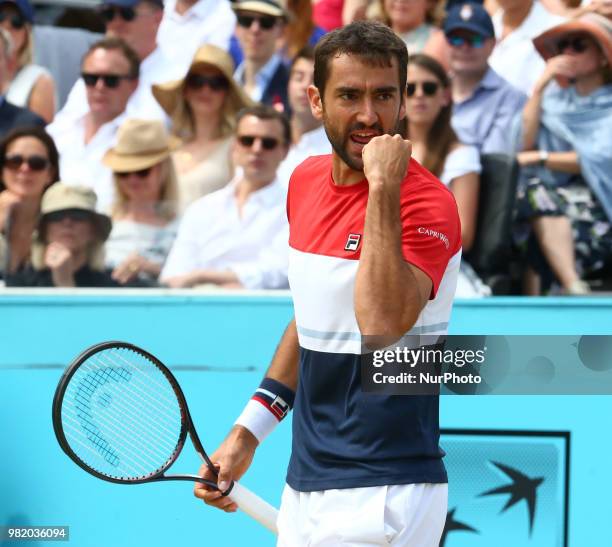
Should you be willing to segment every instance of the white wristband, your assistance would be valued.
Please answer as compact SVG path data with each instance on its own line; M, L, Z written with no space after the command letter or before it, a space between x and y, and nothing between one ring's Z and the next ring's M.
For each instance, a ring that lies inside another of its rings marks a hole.
M257 439L261 443L274 429L278 425L279 421L263 404L251 398L245 407L242 413L234 423L240 425L248 429Z

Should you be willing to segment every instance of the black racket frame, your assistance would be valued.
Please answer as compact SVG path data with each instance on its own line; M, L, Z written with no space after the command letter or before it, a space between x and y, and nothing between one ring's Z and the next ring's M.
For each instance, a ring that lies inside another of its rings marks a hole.
M195 475L180 474L167 476L163 473L171 467L178 457L184 445L188 434L197 451L213 473L217 475L215 467L204 449L195 429L187 404L185 397L175 377L165 365L155 356L139 347L129 343L120 341L108 341L91 346L80 354L66 369L59 382L53 399L52 418L55 435L62 450L80 467L87 472L100 479L110 482L121 484L135 484L171 480L183 480L202 483L218 491L217 483ZM141 355L152 362L164 375L169 382L178 400L181 413L181 428L176 448L166 463L149 476L136 479L121 479L109 476L93 469L80 459L71 448L64 434L61 418L61 411L64 395L71 378L82 364L96 354L111 348L130 350ZM233 485L223 494L228 495Z

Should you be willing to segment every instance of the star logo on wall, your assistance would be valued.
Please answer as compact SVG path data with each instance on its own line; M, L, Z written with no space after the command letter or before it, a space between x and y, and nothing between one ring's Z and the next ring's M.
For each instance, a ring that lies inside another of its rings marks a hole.
M439 547L444 547L447 537L450 532L457 531L466 531L476 533L480 533L476 529L465 523L455 520L454 516L457 508L453 508L452 510L448 512L444 528L439 545Z

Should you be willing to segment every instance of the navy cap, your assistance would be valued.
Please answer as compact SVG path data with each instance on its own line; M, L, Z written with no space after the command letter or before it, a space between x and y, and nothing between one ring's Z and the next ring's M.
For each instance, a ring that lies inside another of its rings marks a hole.
M32 6L28 0L0 0L0 5L5 4L11 4L17 7L17 8L24 19L31 24L35 23L34 22L34 10Z
M461 29L471 31L487 38L494 38L495 32L491 17L481 4L470 2L453 4L448 12L443 28L445 35L449 35L453 31Z
M164 7L163 0L103 0L102 5L110 5L122 7L134 7L138 4L144 1L158 6L162 8Z

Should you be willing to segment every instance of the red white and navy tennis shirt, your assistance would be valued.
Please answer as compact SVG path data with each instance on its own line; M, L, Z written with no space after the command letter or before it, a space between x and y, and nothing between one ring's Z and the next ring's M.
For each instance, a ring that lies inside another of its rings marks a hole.
M332 156L312 156L295 169L290 181L287 206L290 229L290 252L289 275L300 347L299 382L294 406L292 452L286 482L297 491L308 491L399 484L448 482L439 442L438 397L366 394L362 392L360 375L361 337L354 311L354 285L363 239L368 190L367 180L348 186L335 186L332 177ZM411 160L401 190L402 247L404 258L427 274L432 280L432 295L409 334L446 334L460 263L461 247L460 224L455 201L449 190L415 160Z

